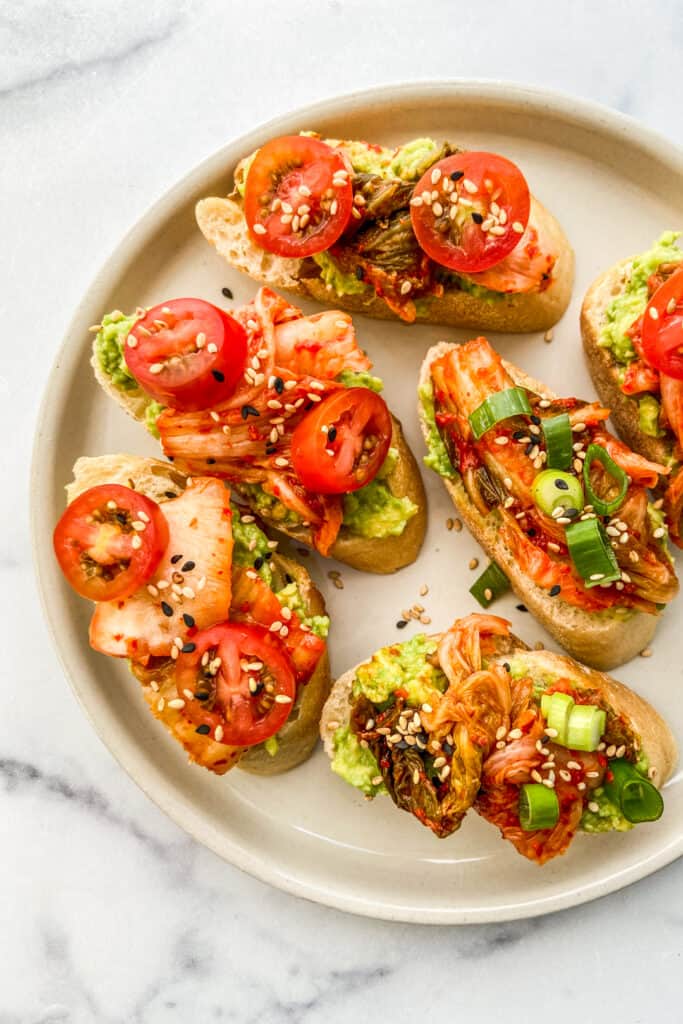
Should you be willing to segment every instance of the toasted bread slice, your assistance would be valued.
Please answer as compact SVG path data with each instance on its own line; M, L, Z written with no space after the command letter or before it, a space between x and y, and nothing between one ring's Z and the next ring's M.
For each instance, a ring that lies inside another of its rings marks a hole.
M461 478L457 476L443 481L462 519L491 560L495 561L507 576L514 591L529 610L572 657L597 669L608 670L629 661L648 645L657 627L657 616L635 611L617 615L611 612L588 612L569 604L558 597L550 597L547 591L530 581L500 537L498 530L500 517L495 508L484 517L470 500ZM547 398L555 397L548 388L511 364L504 362L505 368L517 383ZM429 382L431 364L451 348L449 343L443 342L429 349L421 368L420 389ZM430 432L422 406L418 402L418 412L425 440Z
M650 779L660 788L670 776L677 761L677 747L669 726L651 705L632 690L610 676L580 664L569 657L544 650L531 650L517 637L497 638L497 652L494 661L503 662L515 653L524 652L525 669L532 678L561 678L569 680L571 687L579 691L598 691L606 704L623 717L640 741L641 748L648 760ZM334 736L337 729L348 724L350 719L352 688L360 663L337 679L324 706L320 722L320 732L325 751L331 760L334 756ZM440 635L435 635L433 639L440 641Z
M421 474L414 456L405 439L400 422L392 416L393 431L391 445L398 450L398 458L392 472L384 480L392 494L398 498L407 497L419 509L408 521L402 535L382 538L367 538L352 532L343 526L330 552L330 556L358 570L380 574L392 573L415 561L423 543L427 521L427 501ZM152 400L140 387L124 391L114 386L110 377L103 373L94 350L91 362L96 379L106 393L132 417L144 422L146 409ZM304 527L286 527L275 520L262 517L268 528L284 533L297 542L312 545L311 529Z
M201 737L203 762L217 761L221 763L222 773L237 763L243 770L262 775L278 774L291 769L308 758L317 742L320 713L331 686L329 659L326 651L319 661L311 678L299 691L296 702L285 725L278 733L278 748L274 756L268 753L263 744L240 751L212 741L207 754L205 737ZM181 493L185 487L185 476L168 463L155 459L129 455L107 455L79 458L74 467L74 478L66 487L68 504L88 488L105 483L113 483L131 487L160 504ZM143 695L152 712L181 743L192 757L193 744L199 742L193 727L189 728L181 715L166 705L159 711L159 697L176 696L172 662L169 658L165 666L155 666L153 671L131 664L131 670L143 685ZM271 562L274 572L281 577L283 586L287 575L295 579L307 612L311 615L325 614L324 601L305 568L290 558L276 552ZM159 687L156 691L150 685L152 678Z
M239 194L234 192L229 198L211 197L198 201L195 213L200 230L221 256L232 266L274 289L286 290L348 311L380 319L399 320L384 301L373 293L339 295L328 287L318 274L312 261L278 257L258 248L250 239ZM416 322L441 324L478 330L516 333L546 330L560 319L570 300L574 274L574 256L568 241L557 220L538 200L534 200L536 216L560 252L550 286L542 292L497 295L493 298L481 297L460 289L447 288L442 297L432 297L417 313Z
M599 344L607 309L616 296L622 291L631 266L632 258L622 261L599 276L588 289L582 305L580 321L584 350L592 379L601 401L611 409L611 416L619 434L631 448L653 461L666 465L671 463L673 452L673 436L668 430L664 437L653 437L640 430L638 397L626 395L619 386L618 366L609 350Z

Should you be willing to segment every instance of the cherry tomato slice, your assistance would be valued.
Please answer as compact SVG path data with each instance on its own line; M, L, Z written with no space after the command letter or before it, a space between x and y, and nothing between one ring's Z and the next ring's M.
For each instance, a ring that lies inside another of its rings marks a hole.
M276 733L290 716L296 694L295 678L291 663L279 640L265 628L235 623L225 623L200 632L193 637L194 651L181 653L176 662L176 681L179 697L186 701L183 713L203 731L231 746L250 746L264 741ZM195 697L189 701L186 691L194 693Z
M97 602L127 598L140 588L153 574L170 541L168 525L162 510L154 501L124 486L110 484L93 487L79 495L68 507L58 522L53 535L54 550L61 569L72 587L82 596Z
M207 302L192 298L182 298L169 301L150 309L146 316L135 323L127 339L124 351L125 360L131 372L146 392L159 402L184 411L198 411L217 405L232 395L245 369L247 354L247 336L243 327L224 311Z
M650 365L665 375L679 380L683 379L683 267L671 275L655 292L646 308L642 323L642 348L645 359Z
M528 223L530 208L530 194L526 180L517 166L502 156L485 152L465 152L440 160L426 172L415 187L410 207L413 228L419 244L426 254L436 262L457 272L474 273L488 269L498 263L513 250L520 240Z
M302 484L311 491L322 494L342 494L357 490L370 482L376 475L385 460L390 446L392 431L391 417L385 402L379 395L367 388L352 388L335 391L315 407L302 419L293 432L291 457L294 468Z
M270 141L258 150L247 174L244 198L245 217L252 240L258 246L280 256L302 258L327 250L342 234L350 218L353 204L353 191L348 168L341 153L317 139L303 136L285 136Z

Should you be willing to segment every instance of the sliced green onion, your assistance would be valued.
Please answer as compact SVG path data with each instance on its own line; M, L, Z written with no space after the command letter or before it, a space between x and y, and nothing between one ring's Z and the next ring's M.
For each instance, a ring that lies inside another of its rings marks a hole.
M638 772L634 765L624 759L619 759L608 762L608 770L612 775L611 781L605 781L603 785L608 798L620 808L625 819L633 824L657 820L662 816L664 804L662 796L655 786Z
M570 420L566 412L555 416L542 419L542 428L545 438L548 468L563 470L568 469L572 463L573 449L573 438Z
M519 818L521 828L525 831L533 831L539 829L553 828L559 819L559 801L554 790L539 784L530 783L522 786L520 790L519 805Z
M475 439L479 440L485 433L499 422L518 415L531 415L531 410L526 393L522 388L514 387L491 395L468 416Z
M471 587L469 592L483 608L488 608L490 604L511 588L507 577L495 562L491 562Z
M569 473L553 469L541 471L535 478L532 485L532 497L539 509L546 515L552 515L555 510L561 508L570 512L570 518L577 516L584 505L584 498L582 485L578 478Z
M600 584L615 582L621 578L621 571L602 524L596 519L587 519L570 524L566 530L566 539L570 555L578 572L588 589Z
M549 695L544 693L541 702L541 708L547 722L547 726L556 732L555 742L562 745L566 744L567 731L571 713L574 706L574 701L571 695L559 691Z
M605 731L606 719L606 714L604 710L592 705L575 705L569 714L566 738L563 744L569 748L588 752L596 750Z
M629 479L627 475L612 459L604 448L598 445L590 444L587 450L584 463L583 474L586 494L588 499L588 503L592 504L596 513L600 515L609 515L616 511L622 505L627 493L629 485ZM590 472L591 464L595 461L600 462L608 474L619 486L619 493L612 501L606 502L594 493L590 482Z

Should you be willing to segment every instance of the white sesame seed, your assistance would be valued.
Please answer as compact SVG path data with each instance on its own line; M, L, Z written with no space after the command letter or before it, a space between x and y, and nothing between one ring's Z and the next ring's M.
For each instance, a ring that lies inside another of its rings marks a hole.
M138 344L137 339L133 334L129 334L127 341L127 346L131 348L135 348Z
M659 319L659 311L653 306L649 306L648 313L651 319L655 320Z
M275 466L282 468L288 466L288 460L283 457L279 457L274 460Z
M605 574L601 573L594 573L589 576L590 581L598 581L604 579Z
M172 700L168 701L168 706L175 710L179 710L185 707L185 699L177 698Z
M281 704L287 704L292 703L293 699L291 696L284 694L277 694L275 697L275 702Z
M592 801L588 803L588 810L593 813L597 813L599 810L599 805L596 801Z
M443 207L440 202L436 201L432 205L432 211L435 217L440 217L443 213Z
M142 545L142 540L138 534L134 534L131 540L131 546L135 549L139 549Z
M414 196L410 201L410 205L415 207L419 207L423 204L423 200L421 196Z
M512 228L516 233L521 234L524 232L524 228L523 224L518 221L513 221Z
M411 291L412 285L410 281L406 280L401 285L400 292L402 295L406 295Z
M259 235L266 235L266 230L265 226L260 223L255 223L253 227L253 232Z
M164 364L158 362L150 365L149 370L152 374L156 375L160 373L164 368Z
M467 192L471 194L475 194L478 190L477 185L468 178L464 178L462 182L463 186Z
M653 532L653 536L655 539L659 539L665 536L666 530L662 527L657 527Z

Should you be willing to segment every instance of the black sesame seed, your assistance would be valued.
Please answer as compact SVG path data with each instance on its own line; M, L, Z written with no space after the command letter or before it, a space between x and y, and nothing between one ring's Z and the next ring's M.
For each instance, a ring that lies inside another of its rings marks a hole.
M195 619L188 613L183 613L183 620L185 624L189 629L195 626Z
M250 414L255 417L259 417L259 413L257 409L250 405L247 404L241 407L241 413L242 419L246 420Z
M206 691L195 691L195 697L197 700L204 701L210 697L210 693Z
M363 281L365 276L364 270L362 267L358 266L355 271L356 278L360 281Z
M210 726L207 724L202 724L196 728L196 733L202 735L207 735L210 731Z
M266 561L270 561L271 560L273 556L273 552L268 552L263 556Z
M233 299L233 294L232 290L228 287L227 286L222 288L222 293L225 297L229 299Z
M442 751L448 758L452 755L454 751L454 747L446 741L442 741Z
M559 585L555 585L550 589L549 593L551 597L554 597L559 595L561 591L561 586Z
M534 448L535 446L535 442L533 441L528 444L527 445L525 449L525 455L529 456L531 452Z
M215 380L222 383L225 379L224 374L220 371L213 369L211 372Z
M274 382L274 389L278 394L282 394L284 387L284 383L283 379L279 377L275 377Z
M460 180L464 175L464 171L459 170L451 173L450 176L451 180L456 181Z
M182 646L181 651L183 653L190 653L194 652L196 648L196 644L192 642L187 642Z
M170 617L173 615L173 609L167 602L163 601L161 603L161 610L165 616Z
M503 666L507 672L510 672L511 667L510 664L511 663L505 662L504 661Z
M329 428L327 436L328 441L332 442L336 439L337 431L336 427L333 426Z
M401 629L405 628L408 625L407 620L401 619L396 622L396 628Z
M258 570L263 567L264 561L263 557L259 556L254 560L253 567Z
M560 490L567 491L569 487L568 483L562 479L558 478L554 480L555 487Z
M532 538L536 536L536 529L532 527L526 531L528 537Z
M571 507L564 510L564 515L569 518L575 518L579 515L579 511L575 508Z
M273 455L276 451L277 450L275 446L271 444L267 444L265 448L265 454L268 455Z
M527 612L528 610L524 604L518 604L517 606L516 604L516 609L521 612Z
M181 572L188 572L192 571L195 567L195 562L191 560L186 561L181 568Z
M173 565L177 564L183 557L182 553L180 553L172 556L170 560Z
M531 422L536 425L541 425L541 419L539 416L535 415L531 415L530 418Z
M483 218L482 214L477 212L473 212L472 215L472 219L475 223L479 224L483 223Z
M515 430L512 435L513 440L517 440L518 441L527 436L525 430Z
M164 492L165 497L172 499L176 497L176 493L173 491L168 490Z
M171 456L167 456L168 461L172 463L175 461L175 457Z
M208 465L214 465L217 459L210 457L206 459L207 466Z

